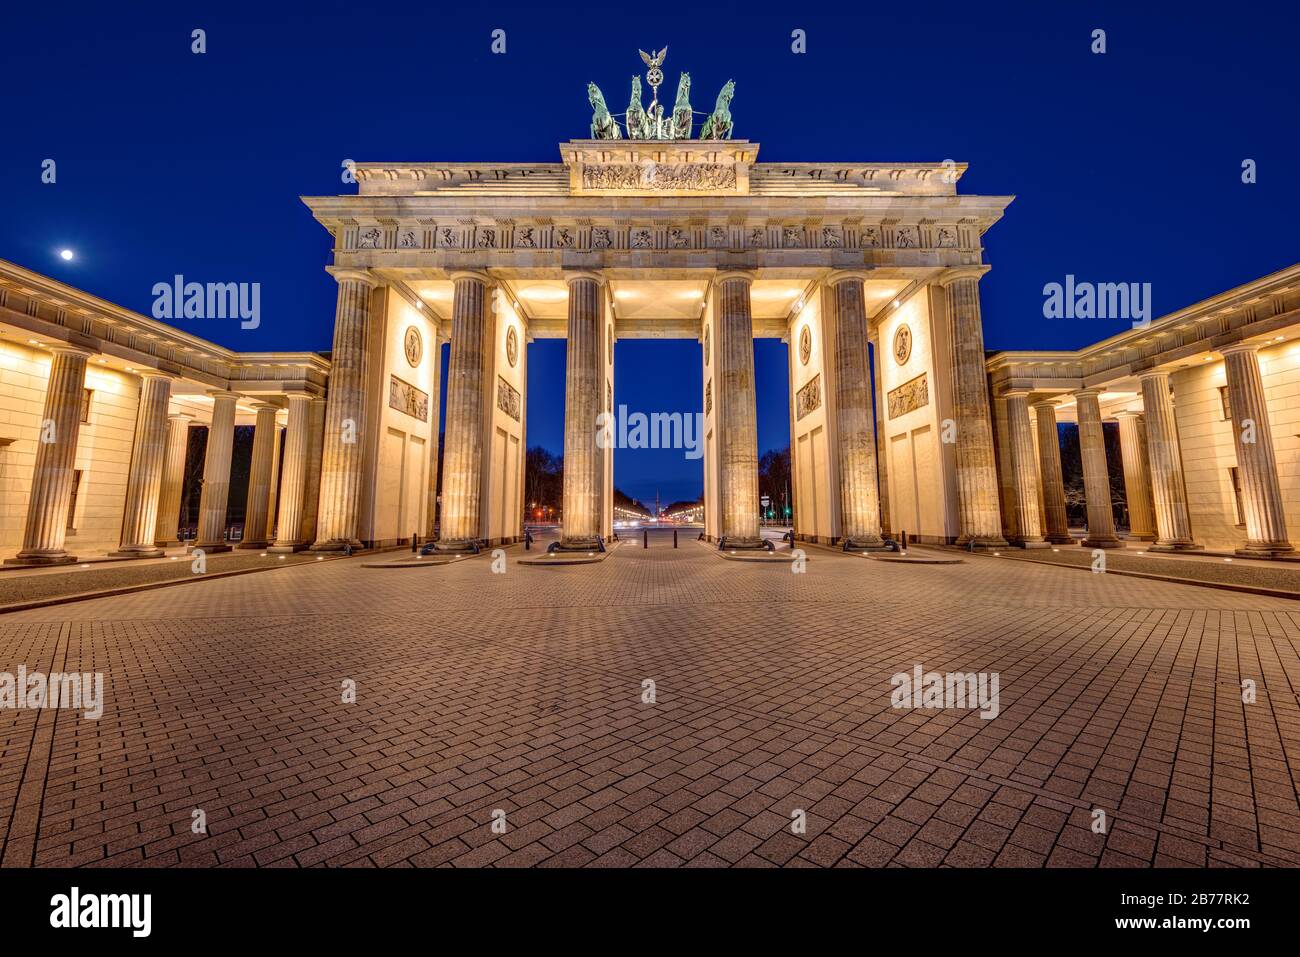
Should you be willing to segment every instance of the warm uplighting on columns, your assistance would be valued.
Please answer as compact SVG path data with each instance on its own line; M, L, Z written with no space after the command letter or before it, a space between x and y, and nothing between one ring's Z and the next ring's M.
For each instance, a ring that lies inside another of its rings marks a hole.
M717 413L718 481L721 525L719 534L728 548L762 548L759 523L758 467L752 312L750 295L753 276L745 271L720 272L714 279L715 327L715 397Z
M566 392L563 491L563 531L560 548L586 550L599 545L603 513L603 451L598 445L597 417L602 410L604 385L602 340L604 333L604 281L598 273L578 272L566 277L569 293L566 356Z
M159 499L168 448L168 411L171 388L171 377L154 373L142 373L141 383L124 511L120 547L115 554L124 557L161 557L164 553L156 544Z

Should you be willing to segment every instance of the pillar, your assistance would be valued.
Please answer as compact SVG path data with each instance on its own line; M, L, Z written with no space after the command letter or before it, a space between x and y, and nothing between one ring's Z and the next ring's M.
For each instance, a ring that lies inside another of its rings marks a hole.
M950 271L940 281L946 289L953 390L953 407L956 420L956 445L955 452L959 507L959 534L956 544L983 547L1006 546L1002 531L978 286L981 269L971 268Z
M1091 389L1075 393L1088 522L1088 535L1081 543L1085 548L1110 548L1123 546L1115 532L1112 502L1099 401L1099 390Z
M118 556L143 558L163 556L164 551L156 545L160 492L167 457L169 431L168 414L172 381L168 376L146 372L141 374L141 384L129 471L119 550L112 554Z
M438 524L438 482L440 455L441 385L441 339L436 327L430 342L432 379L430 401L430 420L431 424L428 453L425 528L425 540L431 542L436 540ZM521 359L526 356L527 348L521 345Z
M324 397L313 397L309 406L307 458L301 530L299 534L299 541L308 544L313 543L316 539L323 444L323 435L327 402Z
M1267 405L1256 344L1237 343L1222 349L1233 421L1232 425L1242 492L1242 501L1247 533L1247 544L1236 552L1242 555L1267 557L1292 553L1295 549L1289 540Z
M77 561L64 547L75 467L78 435L84 398L85 374L88 351L60 344L51 347L52 357L38 440L22 548L15 558L6 560L6 564L23 565L65 564Z
M454 297L447 391L447 407L443 464L443 501L437 549L441 551L464 551L480 538L480 503L485 417L484 349L491 347L486 335L489 287L486 275L470 272L453 273Z
M1155 539L1150 469L1143 415L1126 409L1118 414L1126 496L1129 515L1129 537L1138 540L1151 541Z
M1072 543L1073 539L1069 532L1064 489L1059 439L1055 410L1056 403L1052 401L1040 401L1034 405L1038 432L1039 470L1046 524L1045 528L1047 541L1056 544Z
M243 538L238 547L242 549L264 549L268 545L266 531L268 520L269 493L274 457L273 447L276 436L276 415L279 407L266 403L260 403L255 406L256 420L245 511Z
M212 420L209 426L206 449L198 531L194 547L208 553L228 551L232 548L226 540L226 525L236 408L238 394L230 392L215 391L208 394L213 398Z
M849 273L829 276L834 308L833 322L835 403L841 507L841 537L846 548L884 548L881 531L877 468L877 452L868 364L868 326L864 303L863 276Z
M882 354L877 331L872 330L870 334L871 354L874 366L875 400L875 413L872 420L877 423L876 443L879 510L882 537L893 538L893 533L889 502L888 457L886 446L886 430L882 424L887 408L885 401L881 358Z
M368 348L374 280L365 270L337 269L333 271L338 289L324 432L316 539L312 549L318 551L340 551L348 547L361 547L356 535L362 476L366 420L366 382L369 363Z
M274 552L294 552L305 545L302 533L308 471L308 452L310 441L310 425L312 397L305 393L288 395L288 417L282 462L275 541L270 550Z
M155 535L155 545L164 548L178 543L179 511L182 499L189 439L189 427L193 417L183 413L169 416L166 450L159 496L158 513Z
M568 276L568 317L566 355L566 386L562 548L584 550L599 546L603 520L603 497L604 463L603 450L597 443L597 418L603 407L604 377L603 373L604 297L603 281L599 275L585 272Z
M752 315L750 294L752 275L741 272L723 272L715 280L715 392L720 514L720 538L727 548L762 548L759 526L758 468Z
M1029 416L1028 391L1014 391L1006 394L1006 410L1013 482L1018 543L1027 548L1046 546L1040 522L1038 463L1035 455L1033 426Z
M281 454L283 443L284 428L277 421L272 442L272 460L268 492L267 519L265 531L265 538L268 543L273 542L276 528L281 469Z
M1140 377L1147 430L1149 465L1157 540L1150 550L1159 551L1175 551L1199 549L1201 545L1193 542L1179 439L1168 373L1155 371L1143 373Z

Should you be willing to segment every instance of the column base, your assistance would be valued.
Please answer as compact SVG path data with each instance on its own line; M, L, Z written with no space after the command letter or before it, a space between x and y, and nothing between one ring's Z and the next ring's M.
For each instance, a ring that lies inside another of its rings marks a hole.
M267 549L270 543L267 541L250 541L246 542L241 542L234 548L241 550L263 550Z
M1235 550L1234 554L1244 557L1265 558L1272 558L1295 554L1295 547L1286 541L1282 543L1249 543L1245 546Z
M181 543L179 539L173 539L169 540L155 540L154 544L156 548L163 549L179 546Z
M196 543L191 547L191 551L202 551L206 554L213 554L233 551L232 545L224 542L219 543Z
M844 551L878 551L885 552L893 550L886 544L882 537L864 537L855 539L845 539L841 542L841 546Z
M350 546L354 551L363 549L362 543L358 540L350 540L332 539L319 541L311 545L308 550L314 552L319 552L336 553L345 551Z
M155 547L150 548L146 547L129 548L129 546L110 553L108 557L119 558L139 558L143 559L164 557L165 553L162 549Z
M281 542L276 542L275 544L268 546L267 550L272 553L294 553L310 548L310 543L304 542L291 542L287 543Z
M1093 549L1099 548L1103 549L1118 548L1123 548L1123 543L1119 539L1114 537L1096 538L1089 537L1084 539L1079 543L1081 547Z
M1148 547L1147 551L1158 552L1173 552L1196 551L1203 550L1204 546L1198 543L1177 541L1173 542L1156 543Z
M766 541L760 537L735 537L721 536L718 541L719 550L735 551L744 550L772 550L772 546Z
M1051 546L1051 543L1042 537L1035 538L1014 539L1011 544L1019 548L1028 549L1046 548Z
M959 536L954 544L960 547L978 550L1009 547L1009 543L1000 535L984 535L980 536Z
M477 554L481 553L481 547L476 540L449 540L432 543L432 553L441 554Z
M604 543L598 536L589 538L562 539L548 547L548 551L559 552L579 552L604 551Z
M1151 542L1156 541L1156 534L1138 534L1129 533L1126 539L1130 541Z
M1059 533L1057 534L1049 534L1045 537L1045 541L1049 544L1075 544L1075 539L1067 533Z
M72 564L77 562L77 558L66 553L58 554L20 553L16 557L4 560L4 564L11 566L46 566Z

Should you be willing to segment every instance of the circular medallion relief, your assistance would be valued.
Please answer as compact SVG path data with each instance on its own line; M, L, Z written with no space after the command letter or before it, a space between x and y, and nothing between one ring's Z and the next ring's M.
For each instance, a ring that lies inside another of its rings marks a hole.
M706 365L710 362L710 329L707 325L704 331L703 339L704 361Z
M409 364L413 367L417 367L421 362L423 351L423 343L419 330L414 326L409 326L406 330L404 336L404 353Z
M507 358L511 367L516 366L518 358L518 348L517 333L513 326L509 328L506 339L506 350Z
M906 363L910 357L912 346L912 334L909 325L901 324L897 330L893 339L893 354L897 363L901 365Z
M804 325L801 331L799 341L799 353L802 365L806 365L809 361L811 355L812 341L811 331L809 325Z

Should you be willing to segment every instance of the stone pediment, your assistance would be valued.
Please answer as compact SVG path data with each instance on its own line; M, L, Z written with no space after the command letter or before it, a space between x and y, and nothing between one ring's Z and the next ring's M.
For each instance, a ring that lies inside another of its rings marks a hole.
M749 193L749 175L758 153L759 145L741 140L696 141L620 140L577 140L560 145L561 156L569 174L570 193L574 195L745 195Z

